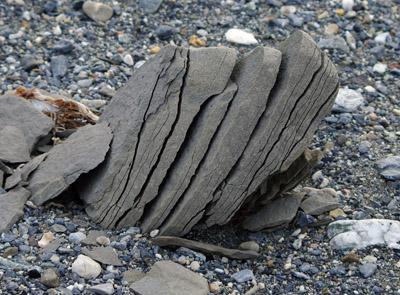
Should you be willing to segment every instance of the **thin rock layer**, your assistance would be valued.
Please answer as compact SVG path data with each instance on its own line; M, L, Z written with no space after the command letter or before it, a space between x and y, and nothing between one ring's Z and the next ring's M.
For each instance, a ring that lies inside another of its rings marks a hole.
M184 235L197 223L204 222L209 226L226 223L259 188L275 175L283 174L304 152L320 119L328 114L334 102L338 87L337 74L333 64L305 32L298 31L281 44L277 49L258 47L237 62L234 50L223 47L196 49L184 49L173 46L166 46L151 60L141 67L122 89L116 95L99 120L109 125L114 135L106 160L87 176L81 179L80 194L92 219L107 228L133 226L139 221L143 230L148 231L158 227L163 234Z

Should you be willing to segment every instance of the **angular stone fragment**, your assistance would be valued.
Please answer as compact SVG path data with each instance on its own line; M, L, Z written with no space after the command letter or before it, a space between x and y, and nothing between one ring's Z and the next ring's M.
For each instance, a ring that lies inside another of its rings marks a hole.
M143 295L155 295L153 294L162 295L186 295L189 293L193 295L207 295L209 291L207 280L203 277L193 272L178 264L171 261L157 261L152 267L149 273L142 279L132 284L130 287L135 293Z
M317 189L307 187L302 190L306 195L305 199L301 202L300 207L306 214L313 215L319 215L325 212L327 212L337 208L341 205L333 200L339 196L336 191L331 188Z
M103 161L108 150L112 135L109 127L105 124L98 124L93 126L89 125L81 128L73 134L64 142L54 147L48 154L44 161L39 164L39 165L29 178L29 184L27 188L32 194L30 200L38 206L49 200L59 195L83 173L87 173Z
M14 224L23 214L23 207L28 198L30 194L26 189L20 187L15 189L4 194L0 194L0 233L6 232L10 230L10 229Z
M30 152L29 148L28 143L24 134L18 127L12 126L5 126L0 132L0 160L6 163L19 163L28 162L30 159Z
M77 258L73 263L72 266L72 271L81 277L85 278L86 279L93 279L97 277L98 277L102 270L100 264L99 264L93 260L91 258L81 254Z
M388 157L380 160L376 162L377 167L379 172L381 176L388 180L393 181L400 180L400 156L390 156Z
M215 255L219 255L222 257L226 257L234 259L251 259L255 258L259 256L257 251L250 250L230 249L219 246L199 242L181 238L169 236L158 236L160 237L153 238L152 241L155 244L161 246L174 246L185 247L195 251L199 251L205 253Z
M140 7L147 13L155 13L159 8L163 0L140 0Z
M39 139L47 135L53 127L53 121L48 117L39 111L28 101L20 97L11 94L0 96L0 124L1 128L8 126L14 126L20 129L25 136L28 145L29 151L31 151Z
M5 186L5 189L9 190L10 189L14 187L20 183L25 182L20 185L24 185L27 181L29 176L39 165L46 157L48 153L46 153L36 157L23 166L22 168L18 167L11 176L7 178Z
M249 217L243 222L242 227L247 230L254 231L259 231L264 229L283 225L289 223L295 216L299 207L300 203L304 196L300 194L286 194L280 198L275 200L268 204L263 207L260 211L253 215Z
M86 255L94 260L104 264L110 265L121 266L122 264L118 257L117 253L115 251L112 247L95 247L90 250L86 248L82 248L82 253Z

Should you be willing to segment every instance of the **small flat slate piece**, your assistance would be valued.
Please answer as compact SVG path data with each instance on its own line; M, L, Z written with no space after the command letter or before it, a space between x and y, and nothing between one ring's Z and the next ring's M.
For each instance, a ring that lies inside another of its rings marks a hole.
M25 203L28 199L30 192L23 188L19 187L15 189L10 191L5 194L0 194L0 233L8 232L14 224L23 214L23 207Z
M5 126L0 132L0 160L6 163L22 163L30 161L30 153L28 143L24 134L18 127L12 126Z
M243 222L242 227L247 230L253 231L257 231L282 225L289 223L295 216L299 207L300 203L304 196L300 194L286 194L278 199L274 200L270 203L264 206L260 211L253 215L249 217Z
M163 1L164 0L140 0L140 7L147 13L155 13L159 8Z
M302 192L306 193L305 199L301 202L300 207L306 214L311 215L319 215L325 212L333 210L341 206L334 199L338 197L336 191L331 188L318 189L310 188L303 188Z
M112 135L109 127L105 124L98 124L93 126L89 125L83 127L73 134L64 142L54 147L48 154L44 161L39 164L39 165L29 178L29 184L27 188L32 194L30 200L38 206L49 200L56 197L61 193L83 173L87 173L98 165L103 161L108 150Z
M178 264L171 261L157 261L152 267L145 277L129 286L136 294L147 295L185 295L189 294L194 295L207 295L209 291L207 280L203 277L193 272Z
M119 259L117 254L113 248L111 247L95 247L90 250L86 248L82 248L82 253L88 256L94 260L101 263L109 265L119 266L123 265Z
M29 151L31 151L39 139L47 135L53 127L53 121L47 116L38 110L27 100L18 96L10 94L0 96L0 126L14 126L19 128L24 134L28 144Z
M215 255L219 255L222 257L227 257L233 259L252 259L257 257L260 255L255 251L250 250L230 249L219 246L214 245L190 240L171 236L160 236L150 240L155 244L161 246L174 246L185 247L195 251L199 251L205 253Z

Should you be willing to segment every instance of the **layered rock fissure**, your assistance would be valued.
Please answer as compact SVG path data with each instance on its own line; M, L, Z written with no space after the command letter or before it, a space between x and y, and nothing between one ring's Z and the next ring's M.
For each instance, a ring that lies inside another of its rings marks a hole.
M320 118L329 111L332 106L333 101L332 97L337 90L338 85L332 90L333 87L327 87L327 80L329 85L336 85L328 81L336 78L332 73L332 65L324 62L325 57L322 55L322 65L319 70L315 73L307 89L296 102L284 128L283 128L280 136L270 151L271 153L275 149L279 149L279 154L272 159L275 161L265 168L267 174L272 176L288 169L289 167L282 167L290 163L290 164L303 152L304 147L308 145L309 140L303 140L306 138L312 138L306 134L310 130L314 130L312 125L318 123ZM243 191L241 195L234 194L228 190L232 204L228 209L224 210L225 214L216 215L220 218L218 224L225 224L230 218L242 205L246 201L246 197L253 193L252 187L256 189L260 186L262 181L265 180L265 176L258 177L259 181L257 182L254 175L247 187L248 190ZM324 92L331 93L328 97L321 95ZM295 123L294 130L288 128ZM275 163L272 169L267 169ZM285 133L289 135L289 138L284 136ZM313 110L315 115L309 113ZM308 107L304 111L303 107ZM313 119L308 121L309 117ZM266 159L270 158L267 155ZM313 103L306 103L311 101Z
M217 188L241 156L248 143L251 133L265 109L268 99L269 91L273 88L280 64L280 52L273 49L259 47L239 61L232 74L232 80L237 85L238 89L228 113L223 121L216 137L211 145L201 169L196 173L196 177L190 185L184 195L175 206L161 227L161 232L165 234L182 234L183 229L194 225L202 216L201 212L212 199L212 194Z
M279 141L282 136L285 129L281 127L286 125L288 119L295 110L299 100L311 82L313 74L319 69L321 62L317 57L319 56L319 51L315 43L309 42L306 36L299 36L295 38L290 37L283 45L277 48L282 52L282 61L277 82L271 92L269 99L269 104L249 142L249 145L237 167L233 170L231 175L226 179L226 183L215 199L214 204L207 213L206 224L210 226L216 223L224 225L235 212L229 210L234 205L233 200L242 198L244 194L250 195L258 188L249 188L260 171L264 166L266 173L264 174L269 174L267 161L275 159L269 155L275 148L280 150ZM292 46L297 46L302 50L297 50L291 55ZM299 67L301 71L292 71L295 67ZM280 105L283 100L284 106Z
M129 191L124 190L121 194L122 201L115 203L120 206L122 212L118 212L116 217L112 221L113 226L118 228L128 216L137 221L140 217L140 214L134 206L139 202L144 190L149 182L151 177L158 166L161 156L164 151L169 138L170 138L180 117L182 96L182 90L185 84L185 78L188 72L189 57L187 51L180 52L182 59L183 57L184 64L181 71L170 81L168 81L168 86L166 94L166 101L165 105L167 114L167 117L156 135L162 134L161 131L166 125L168 121L170 127L168 132L164 139L159 140L163 143L160 145L152 144L156 142L153 136L154 131L158 128L150 128L150 139L145 141L138 139L138 146L142 147L142 153L148 154L143 162L133 158L131 172L126 184L126 187L130 186ZM171 106L173 107L172 114L169 107L173 102L169 101L170 96L168 92L170 88L170 83L176 79L181 74L182 74L181 78L182 82L180 86L178 95L175 95L176 104ZM153 151L151 162L147 161L148 157ZM153 114L158 114L161 112L157 112L162 107L158 107ZM136 163L140 168L134 169ZM158 116L153 119L158 120L160 116ZM143 179L138 180L139 176ZM143 143L151 143L149 145ZM147 164L146 168L143 167ZM156 126L158 125L156 120ZM150 124L145 127L152 125Z

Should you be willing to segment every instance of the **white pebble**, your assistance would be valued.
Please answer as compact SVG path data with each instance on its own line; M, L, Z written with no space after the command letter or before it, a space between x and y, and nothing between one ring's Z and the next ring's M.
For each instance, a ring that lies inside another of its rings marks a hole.
M238 29L230 29L225 33L225 37L228 42L245 45L251 45L258 44L258 42L252 34Z
M388 67L387 64L379 63L378 63L374 65L373 70L375 72L382 74L386 72Z
M153 230L150 232L150 237L154 238L155 237L159 234L159 230L157 229Z
M126 54L124 57L123 62L124 60L124 63L130 66L132 66L134 63L132 56L130 54Z
M72 265L72 272L73 272L82 277L88 279L92 279L98 277L101 272L101 265L89 257L81 254L77 258Z
M62 33L60 26L57 25L54 29L53 32L54 35L61 35Z
M352 11L353 9L354 4L354 0L342 0L342 8L347 11Z

